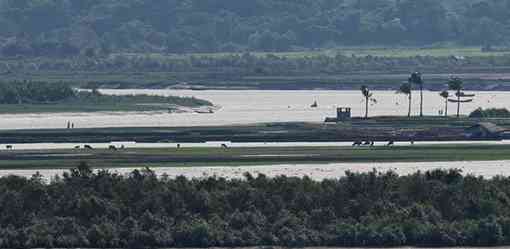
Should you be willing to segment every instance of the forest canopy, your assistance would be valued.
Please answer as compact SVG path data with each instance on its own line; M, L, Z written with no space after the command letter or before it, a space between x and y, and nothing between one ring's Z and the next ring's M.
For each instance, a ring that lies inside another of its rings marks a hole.
M15 176L0 177L0 248L140 248L218 247L277 246L301 247L306 246L356 247L411 246L493 246L510 244L509 177L496 177L492 179L463 175L457 170L420 172L406 176L399 176L394 173L357 173L347 172L345 177L315 182L309 178L275 177L245 175L245 179L206 178L198 179L159 177L150 169L136 170L125 176L104 171L94 172L84 164L47 184L39 173L28 179Z
M347 45L426 45L442 43L468 45L508 45L510 17L510 0L286 0L154 0L150 1L128 0L0 0L0 40L1 54L5 56L27 55L38 56L65 56L81 54L93 55L98 53L121 52L177 52L260 51L282 51L311 49Z

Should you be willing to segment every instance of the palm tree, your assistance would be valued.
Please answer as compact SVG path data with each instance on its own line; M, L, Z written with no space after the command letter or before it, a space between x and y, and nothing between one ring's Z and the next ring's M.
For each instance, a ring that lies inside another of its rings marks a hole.
M448 99L450 96L449 92L446 90L445 90L438 94L445 99L445 117L449 116L448 115Z
M362 87L361 85L361 90L362 94L365 99L366 108L365 109L365 119L369 118L368 117L368 110L369 102L371 99L371 98L373 95L370 91L367 86L363 85ZM374 101L373 98L372 101Z
M412 84L410 83L403 83L400 87L397 93L406 94L408 97L408 117L412 116L411 115L411 111L412 95Z
M413 73L412 73L409 79L409 83L411 84L411 88L412 88L412 84L416 84L420 86L420 117L423 117L423 83L422 74L419 72L415 72Z
M449 89L457 92L454 94L457 96L457 100L454 101L457 103L457 117L460 117L460 105L462 101L461 98L463 94L462 93L463 86L463 82L460 78L456 77L453 77L449 80L448 85Z

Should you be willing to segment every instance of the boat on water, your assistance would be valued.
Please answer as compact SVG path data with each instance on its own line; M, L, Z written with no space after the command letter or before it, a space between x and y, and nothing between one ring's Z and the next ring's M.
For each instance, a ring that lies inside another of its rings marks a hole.
M461 100L452 99L448 99L448 102L453 103L460 103L458 102L463 103L469 103L473 101L473 99Z
M220 107L216 106L211 107L211 106L190 107L187 107L175 105L172 105L168 107L168 112L171 113L190 113L207 114L211 114L220 109Z
M214 113L213 109L209 108L205 110L201 109L194 110L195 113L202 114L212 114Z
M454 94L458 97L474 97L477 95L473 94L467 94L463 92L459 93Z

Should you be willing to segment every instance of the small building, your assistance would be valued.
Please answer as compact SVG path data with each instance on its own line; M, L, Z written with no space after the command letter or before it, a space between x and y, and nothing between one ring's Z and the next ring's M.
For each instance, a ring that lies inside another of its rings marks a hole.
M337 108L337 121L343 121L350 120L351 118L351 109L350 107L344 108L345 107L341 107Z
M349 107L340 107L336 109L337 115L337 116L333 118L334 117L327 117L325 121L326 122L337 122L350 121L352 117L351 110L351 108Z

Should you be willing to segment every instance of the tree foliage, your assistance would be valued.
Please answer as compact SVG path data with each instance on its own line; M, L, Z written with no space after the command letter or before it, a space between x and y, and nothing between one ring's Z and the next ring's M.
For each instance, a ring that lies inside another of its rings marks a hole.
M0 26L0 41L3 55L77 55L80 51L179 52L207 52L249 50L266 51L283 51L299 48L316 48L334 45L363 45L384 44L419 45L446 42L481 45L504 44L509 38L510 3L506 0L374 0L366 1L340 0L303 0L299 1L279 0L270 1L262 0L159 0L155 1L117 0L108 1L88 0L0 0Z
M191 97L165 96L139 95L109 95L101 94L96 88L90 92L77 90L72 88L71 84L63 82L50 83L46 82L22 81L20 82L0 82L0 104L57 104L61 103L76 104L108 104L112 105L119 104L153 104L157 103L166 104L170 104L182 106L209 106L213 104L208 101Z
M510 244L510 209L508 203L510 199L509 177L498 177L488 179L472 176L464 176L457 170L419 172L406 176L399 176L392 172L346 173L345 177L322 181L282 176L271 178L261 175L229 180L217 177L197 179L158 177L150 169L136 170L125 176L102 170L93 172L84 165L47 183L38 174L29 179L10 175L0 179L0 248L83 247L92 248L217 247L233 247L267 245L299 247L304 246L429 246L490 246Z

